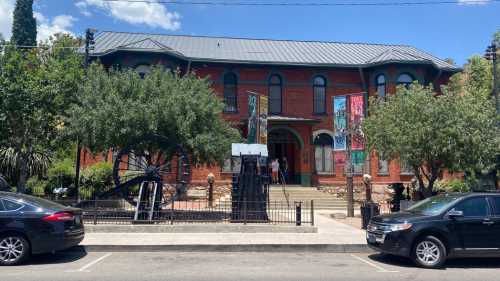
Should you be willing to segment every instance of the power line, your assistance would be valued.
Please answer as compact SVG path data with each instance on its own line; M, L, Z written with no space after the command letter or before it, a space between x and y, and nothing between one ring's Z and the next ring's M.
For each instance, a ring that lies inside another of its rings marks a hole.
M40 45L36 46L26 45L22 45L4 44L0 44L0 48L9 47L17 48L22 49L35 49L33 48L42 49L79 49L83 47L78 47L60 46L46 46Z
M315 7L338 6L414 6L437 5L447 5L454 4L456 5L489 4L493 2L500 2L500 0L472 0L466 1L450 0L428 1L408 1L384 2L380 1L364 2L313 2L309 3L293 2L261 2L255 1L251 2L237 1L232 2L220 1L189 1L167 0L101 0L104 2L122 2L135 3L162 4L185 5L201 5L224 6L278 6L301 7Z

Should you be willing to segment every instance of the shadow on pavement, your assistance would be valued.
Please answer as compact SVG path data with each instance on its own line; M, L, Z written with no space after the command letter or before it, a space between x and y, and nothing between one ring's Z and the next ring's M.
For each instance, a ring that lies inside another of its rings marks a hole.
M491 268L500 268L500 258L458 258L447 260L444 269L449 268L482 268L486 269ZM399 267L410 267L419 268L408 258L384 254L373 254L367 257L373 261Z
M79 260L83 258L87 255L85 248L80 246L78 246L62 251L57 252L54 254L46 254L34 255L21 265L38 265L55 264L70 263Z

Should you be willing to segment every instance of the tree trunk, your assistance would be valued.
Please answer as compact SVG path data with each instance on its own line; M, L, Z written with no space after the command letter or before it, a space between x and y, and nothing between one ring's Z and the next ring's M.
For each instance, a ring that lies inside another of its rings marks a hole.
M19 162L19 179L17 183L17 192L21 193L25 193L26 191L26 185L28 178L29 174L28 173L28 155L25 153L20 152Z

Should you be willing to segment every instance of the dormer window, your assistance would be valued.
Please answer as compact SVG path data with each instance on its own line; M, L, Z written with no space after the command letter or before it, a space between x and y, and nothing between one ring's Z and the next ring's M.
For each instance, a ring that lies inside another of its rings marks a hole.
M141 65L136 66L135 70L139 75L142 79L148 74L151 72L151 68L150 66L145 64L141 64Z

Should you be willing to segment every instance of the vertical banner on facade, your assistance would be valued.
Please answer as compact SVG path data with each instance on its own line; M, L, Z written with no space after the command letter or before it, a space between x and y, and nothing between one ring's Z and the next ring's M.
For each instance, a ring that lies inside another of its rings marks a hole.
M338 151L339 150L346 150L346 135L347 129L346 106L346 96L339 96L334 98L333 102L334 114L334 131L335 135L334 140L334 150Z
M268 138L267 131L267 127L268 107L268 97L266 96L260 96L259 99L259 143L267 145L267 136Z
M354 165L363 165L365 161L365 152L362 150L351 151L352 163Z
M248 125L248 131L247 140L249 144L256 143L257 143L257 127L258 123L257 112L257 95L253 94L249 94L248 99L248 110L249 114Z
M334 152L335 160L335 167L340 167L345 165L346 159L346 152L344 151L336 151Z
M354 134L352 140L352 150L364 150L364 142L363 135L361 129L361 124L364 118L364 101L365 95L351 95L350 98L350 118L351 126L353 130Z

